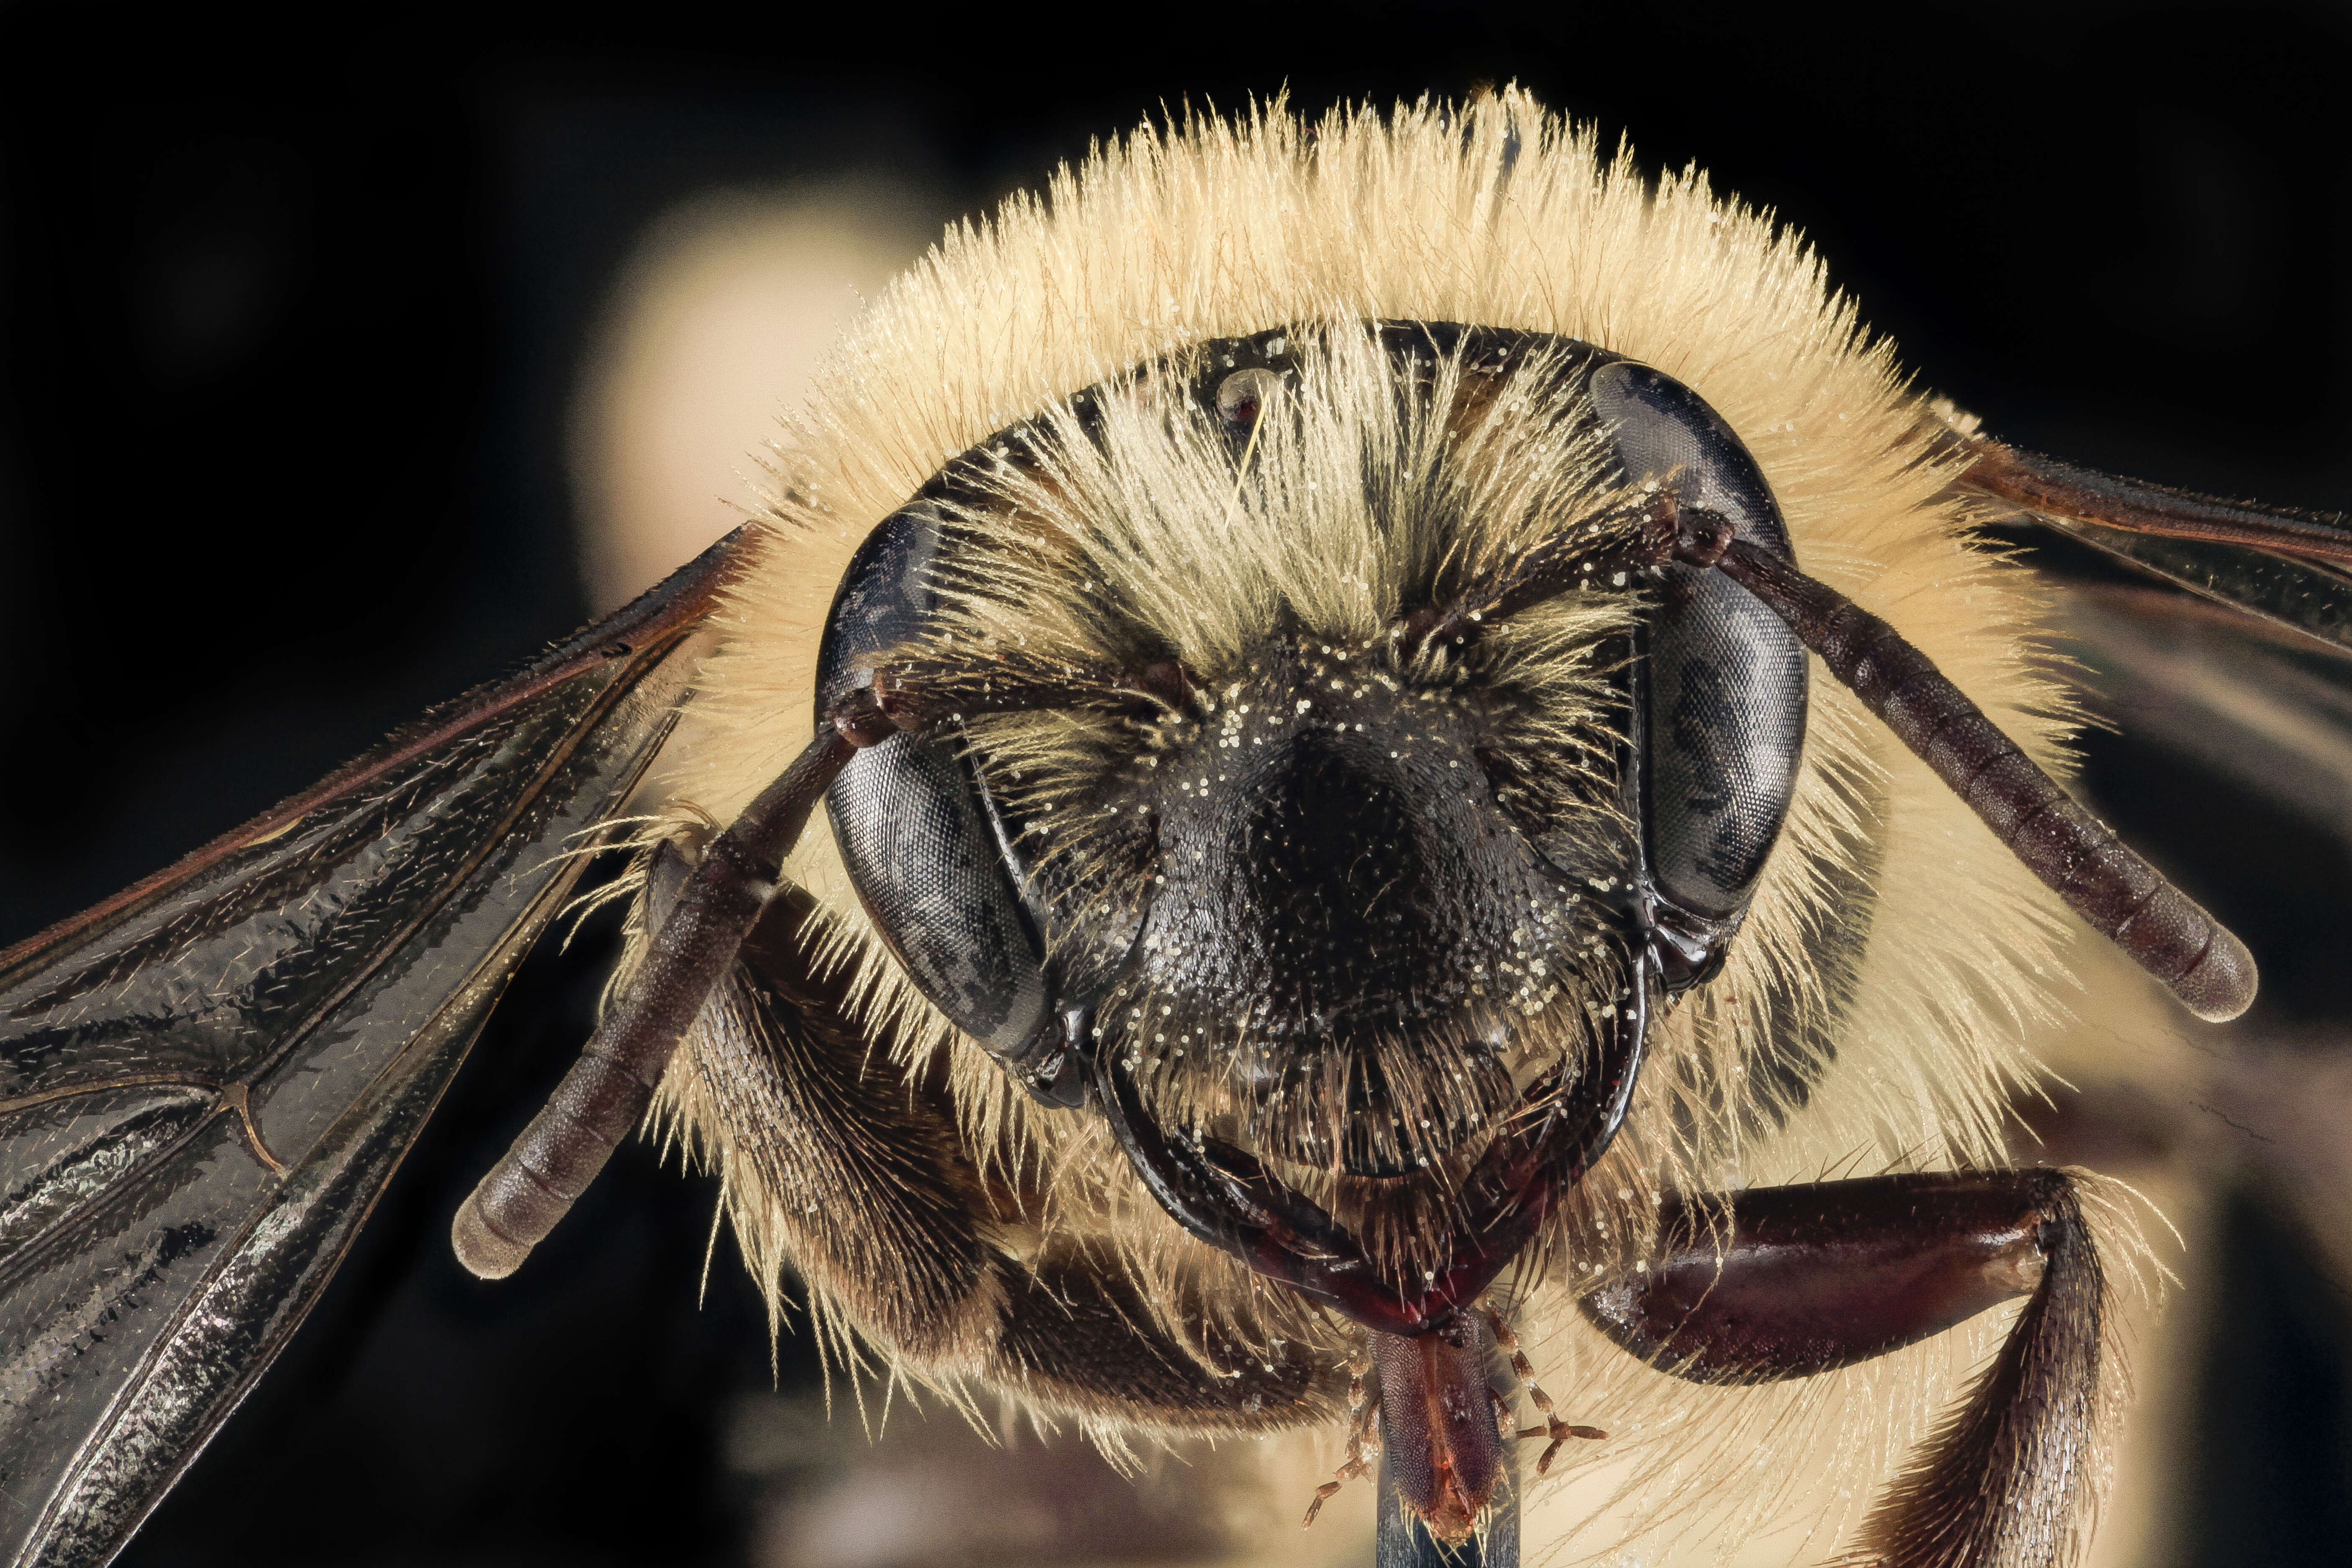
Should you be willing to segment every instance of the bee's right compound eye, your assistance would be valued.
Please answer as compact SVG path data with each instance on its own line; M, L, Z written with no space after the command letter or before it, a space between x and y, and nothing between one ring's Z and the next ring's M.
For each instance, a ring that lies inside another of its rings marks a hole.
M1054 1007L1037 928L1013 880L1003 826L981 778L959 751L961 737L950 726L935 734L899 733L866 752L829 790L827 810L847 873L877 932L919 992L960 1029L996 1055L1014 1055L1037 1037ZM924 634L937 605L929 574L940 546L939 511L928 501L917 500L887 517L865 541L848 565L828 617L819 655L817 718L824 723L833 701L877 655Z

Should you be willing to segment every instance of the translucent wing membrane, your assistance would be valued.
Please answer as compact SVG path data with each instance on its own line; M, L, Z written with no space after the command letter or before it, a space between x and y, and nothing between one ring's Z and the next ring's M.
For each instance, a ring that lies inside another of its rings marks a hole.
M2080 519L2045 518L2044 522L2108 556L2204 597L2305 634L2341 650L2352 651L2352 573L2336 563L2272 555L2228 542L2154 535Z
M13 1564L95 1564L110 1559L285 1343L320 1290L446 1085L515 966L562 903L582 862L564 852L625 802L666 738L694 662L684 651L742 546L731 539L613 618L563 644L520 675L459 700L317 786L106 904L0 955L0 1542Z
M2352 524L2342 516L2225 500L2108 475L2003 444L1978 431L1972 419L1937 406L1951 426L1940 442L1948 455L1968 462L1957 479L1958 488L2015 510L2135 570L2345 650L2352 650Z
M2090 671L2105 714L2131 737L2208 771L2244 792L2346 843L2352 839L2352 648L2336 653L2194 598L2151 586L2101 584L2077 585L2060 605L2059 624L2072 652Z

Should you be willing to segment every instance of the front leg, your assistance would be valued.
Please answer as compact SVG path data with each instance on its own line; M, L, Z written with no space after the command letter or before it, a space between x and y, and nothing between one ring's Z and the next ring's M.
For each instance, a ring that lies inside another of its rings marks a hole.
M786 1267L803 1277L815 1322L854 1367L859 1354L838 1331L854 1327L893 1373L939 1384L982 1378L1052 1413L1170 1429L1266 1431L1318 1422L1330 1413L1329 1380L1310 1344L1246 1347L1206 1325L1188 1342L1135 1279L1073 1238L1016 1260L997 1241L1003 1193L992 1193L963 1140L944 1080L877 1064L872 1039L855 1016L855 973L814 965L814 900L790 888L769 903L671 1069L670 1110L718 1162L740 1245L773 1302ZM667 843L647 858L648 917L658 928L689 879L690 857Z
M1664 1371L1695 1382L1740 1384L1806 1376L1875 1357L1931 1336L2010 1298L2030 1297L1994 1362L1876 1505L1863 1528L1858 1560L1892 1568L2046 1568L2063 1559L2090 1475L2096 1474L2100 1384L2108 1307L2105 1280L2071 1173L2042 1169L2004 1173L1918 1173L1669 1199L1654 1255L1580 1298L1580 1310L1622 1346Z

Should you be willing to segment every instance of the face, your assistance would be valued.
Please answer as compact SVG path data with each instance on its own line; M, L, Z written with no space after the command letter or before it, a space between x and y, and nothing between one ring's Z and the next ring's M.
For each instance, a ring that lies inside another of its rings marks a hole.
M1630 822L1619 798L1631 597L1596 593L1531 607L1509 630L1466 622L1440 639L1403 630L1405 616L1447 605L1542 529L1578 528L1623 485L1584 414L1586 365L1541 355L1466 371L1458 355L1270 331L1086 394L993 444L1022 454L956 479L877 536L923 533L939 563L904 588L904 550L868 545L833 611L828 660L845 679L894 639L924 638L942 655L1004 645L1108 678L1083 707L977 725L968 738L898 742L907 761L836 791L832 813L861 896L898 957L967 1032L1025 1064L1072 1048L1124 1061L1165 1115L1232 1128L1333 1173L1395 1177L1441 1159L1517 1097L1511 1080L1580 1048L1591 995L1622 983L1623 947L1597 885L1631 880ZM965 827L920 867L875 849L892 814L920 795ZM923 899L918 879L986 866L986 900ZM1263 378L1247 405L1231 395L1236 377ZM975 928L975 908L1018 916ZM1591 525L1593 561L1611 542Z
M1408 1176L1486 1132L1538 1072L1590 1053L1592 1023L1629 991L1629 955L1655 946L1675 994L1721 966L1788 808L1805 724L1803 652L1753 601L1687 567L1630 563L1631 508L1668 481L1785 554L1788 536L1762 477L1730 429L1685 386L1591 346L1517 333L1401 322L1369 336L1284 329L1202 345L992 437L874 532L851 563L829 617L821 691L844 690L877 660L917 647L940 668L1001 647L1094 676L1099 688L1047 716L982 721L954 737L896 741L835 789L831 814L861 900L894 956L936 1005L1050 1101L1096 1052L1144 1079L1159 1113L1336 1176ZM896 825L907 812L950 826L911 852ZM1534 562L1559 582L1533 594Z

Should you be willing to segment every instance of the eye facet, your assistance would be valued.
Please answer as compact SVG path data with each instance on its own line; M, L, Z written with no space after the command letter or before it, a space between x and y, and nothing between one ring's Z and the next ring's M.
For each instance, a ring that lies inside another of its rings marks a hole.
M1734 921L1743 911L1787 814L1802 751L1808 708L1808 658L1802 645L1771 611L1721 574L1674 563L1665 568L1659 607L1646 631L1643 766L1648 857L1657 892L1685 911L1716 921ZM1590 392L1628 479L1672 482L1684 503L1717 512L1733 524L1736 536L1794 561L1785 523L1758 465L1726 422L1694 390L1650 367L1621 360L1594 372Z

